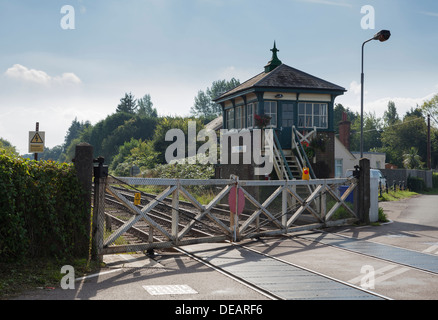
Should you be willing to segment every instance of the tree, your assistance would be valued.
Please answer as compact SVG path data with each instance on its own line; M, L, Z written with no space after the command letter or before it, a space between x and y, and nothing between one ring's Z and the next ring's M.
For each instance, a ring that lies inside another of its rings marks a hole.
M423 168L424 164L425 163L421 161L421 157L418 154L418 149L419 148L411 147L408 152L404 153L403 156L403 166L407 169L419 169Z
M12 146L10 142L2 138L0 138L0 153L3 152L7 153L6 154L18 156L18 152L16 151L16 147Z
M354 122L359 116L359 114L354 112L347 107L346 109L342 104L336 104L334 110L334 128L336 133L339 133L339 122L341 122L343 113L347 113L347 120Z
M46 147L44 148L44 152L38 156L39 160L43 160L60 161L61 156L62 154L63 148L61 145L57 145L52 148Z
M389 101L388 103L388 107L387 111L384 112L384 114L383 118L385 126L389 126L394 125L394 124L399 122L400 121L395 104L393 101Z
M406 112L405 117L413 117L422 118L424 117L423 112L423 110L417 105L418 106L414 109L412 106L410 110Z
M132 117L126 120L120 125L116 128L106 134L101 142L101 154L105 156L106 163L111 163L114 156L118 153L119 147L125 143L126 141L130 141L132 138L137 139L149 140L152 139L157 121L158 118L142 117L137 115L133 115Z
M132 94L133 93L125 93L125 95L124 97L120 99L120 103L117 107L116 112L120 112L131 113L131 114L135 113L137 107L136 100Z
M147 94L137 101L137 111L138 115L143 116L152 117L156 117L158 116L157 111L154 107L153 109L153 104L151 100L151 95Z
M88 128L91 127L91 123L89 121L83 122L79 122L76 117L75 117L67 131L64 141L64 143L62 146L62 153L55 159L56 153L58 150L56 149L52 151L47 156L51 157L53 160L58 160L62 162L66 160L67 159L66 154L67 149L68 149L72 142L74 140L80 137L81 133ZM47 159L45 158L40 158L43 159Z
M382 127L381 122L381 118L376 117L375 113L365 113L364 116L363 139L363 147L364 153L372 149L380 148L382 147L381 134ZM361 120L359 115L352 124L351 128L353 133L351 136L350 146L351 150L360 150L360 136Z
M384 129L382 136L382 151L386 152L387 156L387 162L394 164L400 167L403 167L403 154L408 153L411 147L417 147L419 156L425 159L427 155L427 126L423 117L418 117L416 112L409 113L405 116L402 121Z
M229 81L223 80L213 81L211 88L207 88L205 92L200 90L195 98L195 102L193 106L190 111L192 115L197 116L209 118L214 118L221 114L222 110L220 105L215 103L213 100L221 95L226 92L233 89L239 85L240 85L240 81L234 78Z
M156 165L158 153L153 149L153 145L151 140L144 141L141 139L136 140L132 138L130 141L126 142L119 148L119 152L114 158L110 166L110 168L116 175L125 176L129 175L130 168L134 165L138 167L142 170L149 169L153 168Z
M438 120L438 94L435 94L433 98L427 101L425 101L421 108L425 114L431 114L434 118Z
M156 126L153 139L153 149L158 152L157 161L161 164L165 164L166 162L165 156L166 150L173 142L165 139L167 132L172 129L179 129L183 131L185 138L185 146L186 150L185 154L188 155L188 148L189 142L188 127L189 121L196 121L196 136L200 130L204 128L204 125L201 119L188 118L176 117L164 117L159 120ZM196 150L198 150L198 147L204 143L196 141Z

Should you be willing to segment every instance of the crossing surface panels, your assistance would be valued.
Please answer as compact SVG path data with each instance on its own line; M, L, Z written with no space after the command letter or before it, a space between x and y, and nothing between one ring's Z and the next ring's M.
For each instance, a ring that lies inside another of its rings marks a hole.
M274 295L280 299L291 300L295 299L304 300L308 299L313 300L326 300L330 299L339 300L367 300L384 299L367 291L366 291L303 269L282 261L277 260L263 255L259 253L247 250L237 245L223 244L210 245L197 245L184 248L189 249L192 254L201 259L248 283L256 286Z

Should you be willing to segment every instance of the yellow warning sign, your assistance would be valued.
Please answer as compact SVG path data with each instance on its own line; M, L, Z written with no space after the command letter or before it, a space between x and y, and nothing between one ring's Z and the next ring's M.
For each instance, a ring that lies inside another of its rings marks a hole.
M30 145L29 148L29 152L32 153L43 153L44 151L44 145L40 144L38 145Z
M30 142L33 143L37 143L44 144L44 142L40 135L39 136L39 132L36 132L34 136L33 137Z
M45 145L45 132L43 131L30 131L29 134L29 153L40 153L44 152Z
M134 205L140 205L141 203L141 193L135 193L134 198Z

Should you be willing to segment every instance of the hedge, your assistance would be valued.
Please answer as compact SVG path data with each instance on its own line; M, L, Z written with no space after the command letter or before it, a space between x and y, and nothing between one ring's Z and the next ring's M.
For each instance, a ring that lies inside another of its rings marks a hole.
M408 189L414 192L421 192L425 190L426 189L426 185L425 184L424 179L417 177L412 177L409 175L407 179L407 185Z
M74 256L83 256L88 251L85 247L89 220L89 209L84 204L81 187L75 173L74 166L70 164L64 164L48 161L35 161L5 154L0 149L0 258L8 260L14 260L25 257L49 257L64 258Z

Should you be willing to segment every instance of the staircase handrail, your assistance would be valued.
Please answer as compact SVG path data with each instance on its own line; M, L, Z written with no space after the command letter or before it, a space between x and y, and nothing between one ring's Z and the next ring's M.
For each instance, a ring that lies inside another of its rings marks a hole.
M303 167L305 163L309 169L310 175L310 176L312 179L316 179L316 177L314 173L310 162L306 154L302 145L299 140L296 128L293 125L292 129L294 133L295 141L293 141L297 147L296 148L300 159L302 162L304 157L304 162ZM298 138L298 142L297 140Z

